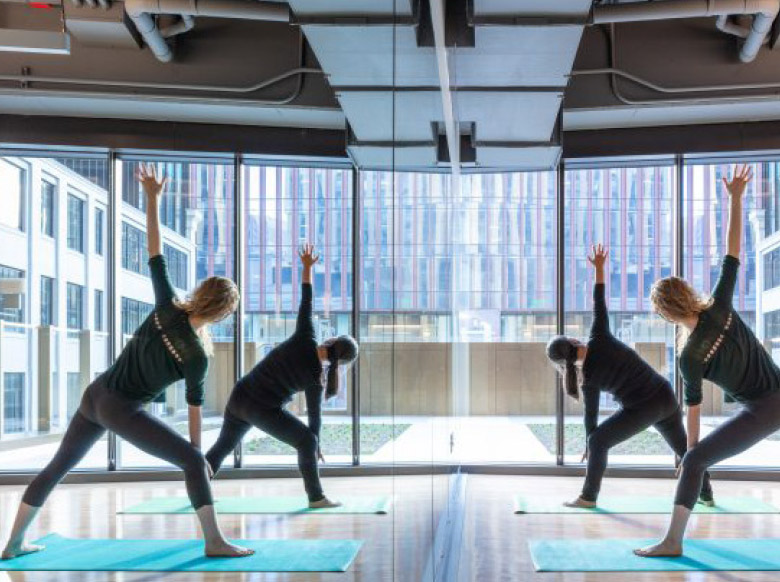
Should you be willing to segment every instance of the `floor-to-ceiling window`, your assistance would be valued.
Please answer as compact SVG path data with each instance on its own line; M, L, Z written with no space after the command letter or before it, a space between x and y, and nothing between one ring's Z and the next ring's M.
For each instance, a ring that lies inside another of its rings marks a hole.
M301 295L301 268L298 252L304 243L313 243L320 257L313 270L314 322L318 341L343 334L352 334L352 244L353 203L352 198L352 174L350 169L273 165L249 161L243 169L242 181L245 242L243 250L244 264L244 371L250 370L275 346L293 333ZM322 451L329 462L351 463L353 450L351 373L343 371L340 392L324 406L323 427L321 433ZM243 445L244 461L247 465L293 463L298 459L293 449L253 428L245 437ZM302 392L293 399L289 409L306 422L308 417Z
M195 160L181 157L140 157L120 157L117 163L119 251L121 262L117 277L117 287L122 347L153 309L154 296L149 275L145 216L147 200L135 176L141 163L154 164L159 175L167 177L168 183L159 204L162 246L172 283L179 298L183 300L202 280L215 275L234 279L234 224L235 170L232 158ZM205 401L202 407L203 422L202 446L207 449L217 438L227 397L234 382L234 315L209 328L213 350L205 385ZM166 389L157 400L149 405L149 410L184 436L188 436L188 421L184 382L179 381ZM127 442L119 440L118 458L120 467L147 467L164 466L165 462L141 451Z
M765 347L777 358L771 327L765 327L778 303L772 265L772 251L780 241L777 237L778 183L778 162L770 160L748 160L754 172L753 181L749 184L743 199L743 231L738 278L733 303L734 308L742 319L764 343ZM719 276L721 263L726 251L729 204L729 198L721 179L732 176L735 164L741 160L725 158L711 161L692 159L685 162L683 173L683 249L682 274L703 296L708 296ZM702 408L702 437L707 434L739 409L739 405L725 399L723 391L712 383L705 381ZM779 437L772 437L741 454L726 460L721 465L761 466L780 458Z
M322 448L330 462L350 463L359 440L360 463L430 462L436 442L446 442L461 463L555 463L557 429L554 372L544 356L544 345L556 328L556 173L463 175L456 193L442 174L360 171L358 204L353 206L353 170L343 167L294 166L249 159L242 167L244 362L247 371L291 332L301 284L296 250L303 241L314 241L323 257L315 269L315 317L319 338L360 330L359 410L355 410L350 373L345 374L342 393L327 405ZM143 196L132 175L139 160L152 161L173 179L160 208L165 255L176 290L182 296L211 273L234 277L234 158L119 157L115 194L108 192L108 155L6 155L0 158L0 179L5 203L0 209L0 277L13 292L0 294L0 361L4 399L0 438L20 445L0 447L0 465L10 470L36 469L48 460L86 385L110 364L108 338L114 324L126 341L153 308L148 276ZM673 273L676 181L675 161L627 160L584 165L569 163L565 175L563 294L566 333L585 340L590 323L592 272L584 257L591 243L604 241L611 249L607 290L613 332L673 381L674 329L650 312L649 289L655 279ZM780 352L780 157L752 158L756 178L746 194L744 243L735 307L774 356ZM706 294L715 282L724 249L727 206L720 181L739 156L685 160L681 167L681 274ZM215 352L208 381L204 446L209 445L221 423L221 409L234 380L233 319L213 327ZM671 464L673 455L652 428L613 451L612 464ZM246 465L292 464L293 452L253 430L243 444ZM565 398L565 463L578 463L584 446L580 403ZM182 387L173 385L151 410L180 431L187 431ZM705 435L737 409L715 387L707 386L703 423ZM776 455L773 438L725 464L763 467ZM120 467L160 466L160 462L120 443ZM112 324L107 263L116 240L117 320ZM106 468L106 440L96 447L81 467ZM601 401L602 419L617 406L606 394ZM357 240L360 271L353 280L353 244ZM488 430L500 445L487 449L480 444ZM359 321L352 322L353 289L358 291ZM295 399L292 408L305 421L305 404Z
M608 247L609 255L606 267L606 295L610 318L610 330L616 338L632 347L663 376L672 382L674 371L674 328L652 313L649 299L651 286L657 279L672 275L675 189L675 166L670 161L637 166L630 163L568 168L565 174L564 237L564 284L565 334L587 342L592 321L592 305L594 270L587 260L592 245L600 243ZM610 462L617 464L671 464L674 455L663 439L652 427L610 450ZM579 462L585 449L582 400L565 396L564 456L567 463ZM617 410L620 405L607 393L602 393L600 404L600 421Z
M59 445L59 437L77 408L84 390L94 377L108 366L108 334L104 331L102 299L107 288L107 263L88 242L96 235L94 224L86 218L109 204L109 194L105 188L77 171L79 167L92 166L91 178L99 177L107 184L108 167L104 156L79 155L57 158L29 154L13 155L0 156L0 188L3 200L0 209L0 278L15 280L0 297L0 372L3 379L4 404L0 421L0 442L8 441L0 450L0 469L12 471L39 469L49 461ZM78 467L104 470L107 465L107 438L102 438Z
M549 463L555 462L556 402L554 371L545 359L545 345L555 331L555 256L557 175L553 172L464 175L453 201L453 225L451 246L454 265L453 300L454 326L453 349L455 370L463 370L462 376L467 382L453 383L454 398L462 408L455 413L461 418L457 426L457 458L464 463ZM493 446L486 449L483 438L487 431L493 435Z

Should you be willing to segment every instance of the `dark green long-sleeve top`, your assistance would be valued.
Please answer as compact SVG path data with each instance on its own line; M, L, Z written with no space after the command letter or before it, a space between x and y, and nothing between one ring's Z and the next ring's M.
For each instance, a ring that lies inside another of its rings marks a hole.
M640 404L653 396L661 389L670 389L667 380L657 372L630 347L616 338L610 331L604 284L595 284L593 291L593 321L587 346L588 350L583 366L583 381L582 390L585 409L584 422L588 436L596 427L598 418L600 395L602 391L610 392L621 406L629 408Z
M152 312L135 332L133 338L128 342L115 362L101 377L108 387L133 400L147 402L154 400L169 385L184 378L186 386L186 400L190 405L201 406L204 400L204 385L208 367L208 358L201 341L189 322L187 313L173 302L176 296L168 275L165 259L161 254L149 259L150 272L155 298L155 306Z
M715 383L725 392L727 400L740 402L753 401L780 390L780 369L749 328L741 319L732 306L733 294L736 287L739 259L727 254L723 259L720 276L712 292L712 301L709 307L702 312L681 353L679 363L685 390L685 404L698 406L702 401L702 382L705 378Z
M305 394L309 428L315 435L319 436L321 425L321 413L323 386L321 380L323 369L317 351L318 346L312 318L312 284L304 283L301 288L301 299L294 333L274 348L247 374L238 383L236 387L245 389L252 398L263 406L280 407L290 402L296 393L303 391Z

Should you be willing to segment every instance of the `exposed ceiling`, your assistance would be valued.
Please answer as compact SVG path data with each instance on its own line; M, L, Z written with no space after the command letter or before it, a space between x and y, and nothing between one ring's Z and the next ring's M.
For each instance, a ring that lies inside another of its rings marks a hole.
M94 8L73 0L46 0L49 4L0 1L0 52L0 102L0 114L49 115L345 130L348 153L359 166L419 169L448 169L453 156L462 171L541 169L558 164L562 134L578 130L774 120L780 119L780 55L775 49L777 34L772 32L752 62L741 62L737 55L753 16L714 18L684 18L592 25L593 12L616 5L607 1L591 7L591 0L457 0L294 0L266 5L275 18L225 16L225 6L253 9L265 4L256 0L236 0L220 5L219 0L160 0L154 3L127 0L129 6L159 6L163 14L149 16L153 27L172 54L171 62L162 62L148 49L149 37L130 19L122 1L101 0L110 8ZM655 5L698 8L697 0L654 0Z

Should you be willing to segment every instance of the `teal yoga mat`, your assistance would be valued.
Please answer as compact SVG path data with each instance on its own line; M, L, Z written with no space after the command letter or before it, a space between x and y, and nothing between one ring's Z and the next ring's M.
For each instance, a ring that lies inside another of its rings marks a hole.
M536 570L542 572L608 572L649 571L780 571L780 539L688 539L685 544L685 556L677 558L642 558L634 555L632 550L659 541L644 539L604 539L600 540L529 540L529 547Z
M592 514L606 513L637 514L667 514L671 512L673 505L672 497L656 496L604 496L599 499L599 506L593 509L575 508L570 508L563 506L564 499L544 496L529 496L517 495L515 499L514 509L515 513ZM748 497L716 497L716 505L712 508L697 503L693 512L704 514L757 514L780 513L780 509L759 499Z
M203 553L203 540L148 539L74 539L51 534L35 542L45 544L46 550L8 560L0 560L0 571L160 571L215 572L345 572L359 552L362 542L355 540L239 540L235 542L257 550L253 556L238 558L206 558Z
M325 509L309 509L307 497L223 497L215 500L216 512L223 514L385 514L389 512L390 502L390 497L370 496L363 497L357 496L341 500L343 504L341 507ZM195 513L187 497L157 497L124 509L118 513L126 514L184 514Z

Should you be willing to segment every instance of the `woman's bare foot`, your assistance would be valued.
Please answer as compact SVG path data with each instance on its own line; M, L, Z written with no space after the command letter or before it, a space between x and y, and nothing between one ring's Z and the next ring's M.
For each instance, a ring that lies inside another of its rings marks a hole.
M1 557L3 560L15 558L20 556L37 552L42 550L46 547L42 545L21 542L23 543L16 545L8 545L3 551Z
M341 507L342 503L337 501L333 501L326 497L322 497L324 498L318 501L309 501L309 509L321 509Z
M710 492L704 493L703 491L700 495L696 503L703 505L707 507L714 507L715 505L714 495Z
M579 497L573 501L563 503L564 507L575 508L587 508L591 509L596 507L597 503L593 501L589 501Z
M634 554L641 557L680 557L682 554L682 545L678 543L667 540L663 540L657 544L634 550Z
M226 541L224 541L206 547L205 553L207 557L244 557L249 556L255 553L254 550L232 544Z

